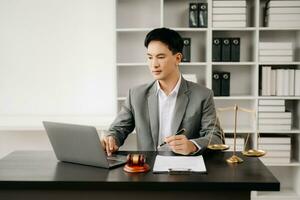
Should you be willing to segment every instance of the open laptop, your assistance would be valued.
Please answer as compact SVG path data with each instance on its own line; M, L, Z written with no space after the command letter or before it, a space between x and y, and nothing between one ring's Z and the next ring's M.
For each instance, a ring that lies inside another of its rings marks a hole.
M109 157L107 157L106 153L102 147L96 128L92 126L88 126L69 124L44 121L43 120L43 124L45 128L50 141L56 156L58 160L62 161L75 163L94 166L98 167L109 168L115 167L126 163L126 156L117 155Z

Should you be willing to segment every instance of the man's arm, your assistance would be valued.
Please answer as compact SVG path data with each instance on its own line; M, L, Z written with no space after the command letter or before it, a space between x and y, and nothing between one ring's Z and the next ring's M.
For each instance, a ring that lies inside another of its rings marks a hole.
M221 144L225 142L222 139L221 126L220 128L219 120L218 120L216 115L216 111L213 98L213 93L211 90L210 93L205 101L203 105L203 109L201 123L201 127L200 134L199 132L200 137L196 139L192 139L202 148L206 148L210 140L210 144Z
M104 137L109 137L109 136L113 137L118 148L119 147L124 144L124 142L128 135L134 130L135 126L135 122L131 104L131 92L129 89L129 93L126 99L124 104L122 106L121 110L118 114L114 121L111 125L107 133L104 134Z

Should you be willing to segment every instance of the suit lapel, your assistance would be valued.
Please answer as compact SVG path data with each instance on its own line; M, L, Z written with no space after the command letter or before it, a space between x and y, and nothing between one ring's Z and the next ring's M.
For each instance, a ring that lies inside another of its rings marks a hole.
M182 78L181 84L179 89L175 106L172 122L172 134L175 134L178 130L181 123L184 115L186 111L187 106L189 101L188 90L187 84L186 80Z
M153 84L149 92L148 99L148 104L150 123L152 136L154 147L154 149L157 149L158 142L159 126L159 122L158 103L158 98L156 94L156 84Z

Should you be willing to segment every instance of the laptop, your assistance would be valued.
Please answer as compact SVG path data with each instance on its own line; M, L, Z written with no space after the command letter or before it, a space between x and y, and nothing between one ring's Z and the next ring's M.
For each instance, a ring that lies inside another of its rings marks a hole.
M51 144L58 160L68 162L99 167L106 168L111 168L119 166L126 163L126 155L115 155L108 157L101 144L96 128L92 126L87 126L71 124L51 122L47 121L42 121L45 128Z

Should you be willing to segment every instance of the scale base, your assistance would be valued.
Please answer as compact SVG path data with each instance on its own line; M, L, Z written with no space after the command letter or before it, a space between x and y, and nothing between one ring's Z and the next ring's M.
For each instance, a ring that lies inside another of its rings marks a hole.
M226 161L229 163L242 163L243 161L244 160L235 155L233 155L233 156L227 159Z

